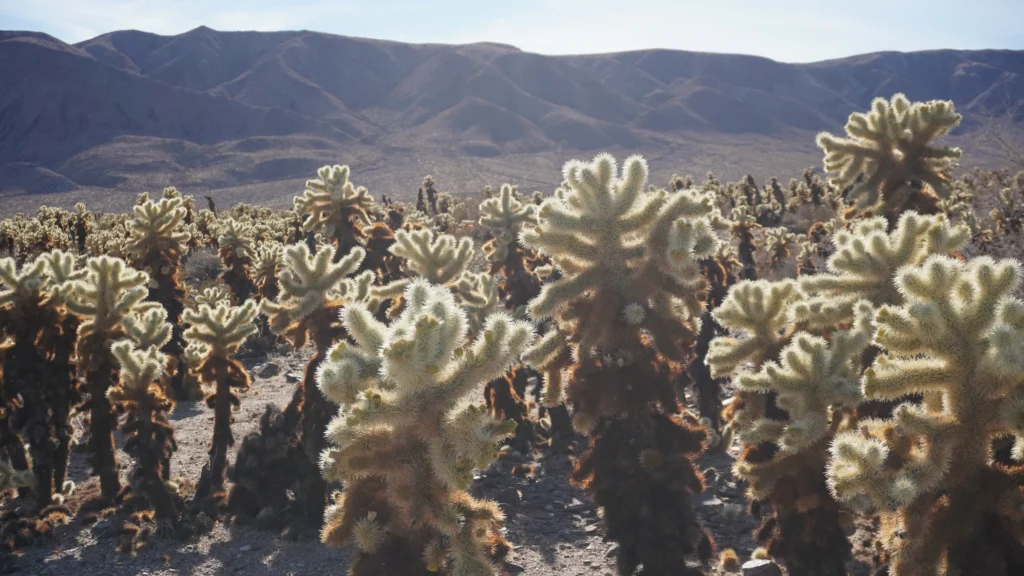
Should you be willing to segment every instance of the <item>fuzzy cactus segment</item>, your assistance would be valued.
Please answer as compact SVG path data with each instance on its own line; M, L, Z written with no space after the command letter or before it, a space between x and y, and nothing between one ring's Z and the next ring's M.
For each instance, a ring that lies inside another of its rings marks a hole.
M360 552L351 573L361 574L359 566L372 562L372 556L392 548L383 542L395 538L422 549L423 562L435 571L445 564L453 575L498 574L493 564L502 516L494 503L475 500L463 491L472 483L472 472L495 460L497 441L512 433L515 423L492 420L485 407L468 400L483 384L505 372L534 339L533 326L500 313L488 316L475 340L467 338L468 320L449 290L417 278L405 289L406 308L388 325L379 322L365 305L353 304L343 310L343 323L353 341L337 343L316 374L320 391L342 407L326 432L332 447L323 453L321 462L325 477L346 483L346 493L335 495L335 505L328 509L322 540L335 546L353 540ZM372 485L380 484L380 494L369 503L354 497Z
M134 207L134 219L128 225L131 236L126 243L126 250L134 256L145 259L148 254L164 254L173 262L177 262L185 252L192 235L184 227L184 220L187 212L180 197L163 198L157 202L149 201Z
M874 342L885 351L865 373L861 384L866 398L888 400L916 393L925 395L923 405L899 405L890 421L864 421L861 431L842 434L833 441L827 473L836 497L860 509L881 509L883 520L882 540L891 557L890 572L900 576L943 572L1002 574L1018 573L1024 546L1024 532L1017 511L1024 507L1020 484L1021 467L1009 468L990 460L991 444L995 437L1024 433L1020 398L1024 393L1024 303L1011 297L1020 282L1020 263L1010 260L996 262L984 256L968 263L935 254L920 265L901 270L895 281L906 302L900 306L885 306L877 313ZM984 558L984 568L975 564Z
M180 280L181 259L187 251L191 236L185 223L188 211L181 196L169 188L173 194L156 202L149 200L134 207L134 219L128 223L130 237L125 244L135 266L147 272L151 277L148 300L158 303L165 309L172 328L172 334L163 350L171 359L172 378L170 382L171 394L179 398L194 396L185 388L186 374L183 358L184 347L181 320L186 292Z
M961 118L951 101L910 102L903 94L895 94L889 102L880 97L873 100L870 113L851 113L846 126L847 137L839 137L823 132L818 135L817 143L825 152L824 167L832 175L832 184L842 187L854 184L850 196L861 210L887 214L898 214L909 208L933 214L937 207L937 200L948 196L948 174L962 154L959 148L933 146L932 141L947 134L960 123ZM927 193L914 190L910 181L921 181L931 189ZM856 181L863 174L863 181Z
M507 258L509 246L518 242L519 232L526 226L539 224L537 216L538 206L534 204L524 204L515 197L512 186L506 184L502 186L499 196L485 200L479 205L480 215L479 224L493 235L494 239L492 252L488 257L495 262L501 262Z

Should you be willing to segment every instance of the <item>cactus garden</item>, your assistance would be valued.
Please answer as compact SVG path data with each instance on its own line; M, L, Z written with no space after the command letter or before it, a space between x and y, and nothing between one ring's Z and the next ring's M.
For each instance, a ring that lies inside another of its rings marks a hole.
M368 190L350 165L327 163L295 195L291 210L244 204L203 208L185 188L140 193L131 213L93 213L87 205L7 216L0 229L0 574L150 574L348 574L353 576L758 575L1006 576L1024 574L1024 256L1012 237L1024 228L1024 173L959 169L963 152L943 140L962 120L951 101L914 102L897 93L850 117L843 133L817 136L824 166L790 179L720 181L712 174L654 182L642 155L565 158L558 189L521 192L516 182L495 182L474 196L449 195L438 178L425 177L414 202L395 201L390 190Z

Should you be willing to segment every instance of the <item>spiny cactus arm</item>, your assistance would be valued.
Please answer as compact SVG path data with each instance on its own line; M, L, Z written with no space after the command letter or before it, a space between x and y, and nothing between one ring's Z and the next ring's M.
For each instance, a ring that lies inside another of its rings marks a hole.
M382 364L378 353L387 338L388 327L377 321L366 307L357 303L345 307L342 312L342 321L348 333L356 343L355 347L345 341L340 341L330 350L327 358L319 367L316 379L319 387L326 397L343 407L356 403L360 393L374 385L379 376Z
M195 303L199 306L205 305L213 308L217 307L220 303L230 303L230 295L227 289L223 286L219 285L204 288L201 293L195 296Z
M716 337L710 344L706 360L714 378L727 376L745 362L751 362L756 366L772 358L792 337L784 332L789 320L789 307L803 297L795 282L789 280L774 282L759 280L740 282L731 289L722 304L712 312L713 317L722 326L738 336Z
M225 359L237 351L248 337L257 332L258 328L253 321L260 310L254 300L247 300L240 306L233 307L221 302L215 309L203 304L198 310L186 309L182 320L191 325L184 333L184 338L189 344L198 343L209 346L209 355Z
M459 239L447 234L436 234L431 228L411 231L399 230L395 233L395 243L388 249L392 254L406 259L406 265L416 274L434 284L447 285L453 282L465 271L473 252L473 241L467 237Z
M252 224L240 221L233 218L227 218L218 227L217 241L223 258L227 260L227 256L241 258L251 258L254 253L254 229Z
M468 404L448 412L438 436L430 439L428 456L433 470L442 483L453 490L467 489L473 482L473 469L485 468L496 459L498 442L512 433L517 425L514 421L498 421L489 415L485 406L472 404Z
M950 169L961 156L959 148L932 146L931 141L948 133L961 122L951 101L909 102L903 94L895 94L889 102L882 98L874 99L870 113L852 113L846 125L847 137L839 137L823 132L818 135L817 143L825 152L824 168L833 175L831 182L840 187L853 184L862 173L867 177L850 192L862 209L871 209L906 185L911 180L919 180L931 186L940 199L948 195L945 172Z
M440 389L452 397L460 397L476 385L489 381L503 374L508 367L514 363L533 342L536 336L533 325L525 321L515 320L506 313L495 313L488 317L482 330L471 346L466 349L459 360L456 369L446 378Z
M82 278L86 273L84 269L76 269L75 265L76 263L74 254L58 250L55 250L41 255L39 258L46 262L46 274L48 278L48 282L51 289L56 289L68 282Z
M756 373L741 374L735 381L739 389L752 392L776 392L776 405L788 414L789 418L781 427L774 421L758 420L750 429L742 431L739 439L746 444L757 444L767 441L777 443L782 452L795 453L807 448L826 435L828 431L830 410L838 406L854 407L862 400L857 367L862 353L869 343L872 332L871 321L873 310L869 303L862 301L857 305L859 320L851 330L834 332L831 343L820 337L799 332L779 354L779 361L769 361Z
M253 259L253 272L254 280L259 284L272 279L276 279L284 264L283 263L284 246L278 242L268 242L259 245L256 249Z
M147 254L155 252L166 252L176 259L184 253L191 236L184 225L184 219L187 213L182 197L166 197L156 202L149 200L133 208L135 217L129 224L130 237L126 243L126 248L129 253L140 258L145 258Z
M490 274L484 273L475 274L466 272L459 279L454 288L462 302L462 308L466 314L468 321L468 332L470 336L475 336L479 331L488 315L502 309L497 289L496 278Z

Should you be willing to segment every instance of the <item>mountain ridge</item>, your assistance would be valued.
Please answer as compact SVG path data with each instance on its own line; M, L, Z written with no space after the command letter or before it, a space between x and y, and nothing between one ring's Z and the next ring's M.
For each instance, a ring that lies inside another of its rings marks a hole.
M763 169L784 177L821 161L812 136L821 129L838 133L850 112L867 109L873 98L903 92L915 100L952 99L966 119L950 142L976 142L981 121L1024 98L1024 51L998 50L879 52L805 64L787 64L763 57L656 49L591 55L546 56L495 43L457 45L404 43L308 32L223 32L202 27L171 37L136 31L116 31L72 45L42 33L0 31L0 212L37 202L62 203L89 198L123 204L138 192L175 184L185 192L224 192L229 202L249 186L258 201L285 203L320 164L349 163L357 180L374 192L407 199L423 176L431 172L449 190L466 193L502 178L555 186L563 161L607 149L617 153L644 152L656 173L714 171L724 178ZM969 163L992 163L990 151L980 147L965 150Z

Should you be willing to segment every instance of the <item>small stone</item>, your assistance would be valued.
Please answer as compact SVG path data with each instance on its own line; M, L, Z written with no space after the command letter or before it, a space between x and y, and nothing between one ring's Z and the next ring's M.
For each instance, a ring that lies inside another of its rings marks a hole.
M723 507L725 502L713 495L707 494L708 495L702 494L694 497L693 502L694 505L701 508L706 508L710 509Z
M707 483L713 483L718 476L717 471L713 468L707 468L703 473L704 476Z
M299 382L302 378L296 371L290 371L285 374L285 378L286 382L291 383L295 383Z
M608 550L605 555L606 558L611 558L617 555L619 550L619 545L616 543L611 546Z
M244 545L240 547L239 546L239 551L242 552L247 552L253 549L251 545Z
M503 490L497 495L496 500L507 508L518 508L522 502L522 495L520 491L514 487L510 487Z
M591 534L595 532L598 528L596 525L589 525L584 528L584 530L587 534Z
M771 560L761 559L753 559L744 563L741 567L742 576L782 576L782 572L779 566Z
M273 378L281 373L281 366L275 362L267 362L257 369L256 372L257 376L261 378Z

